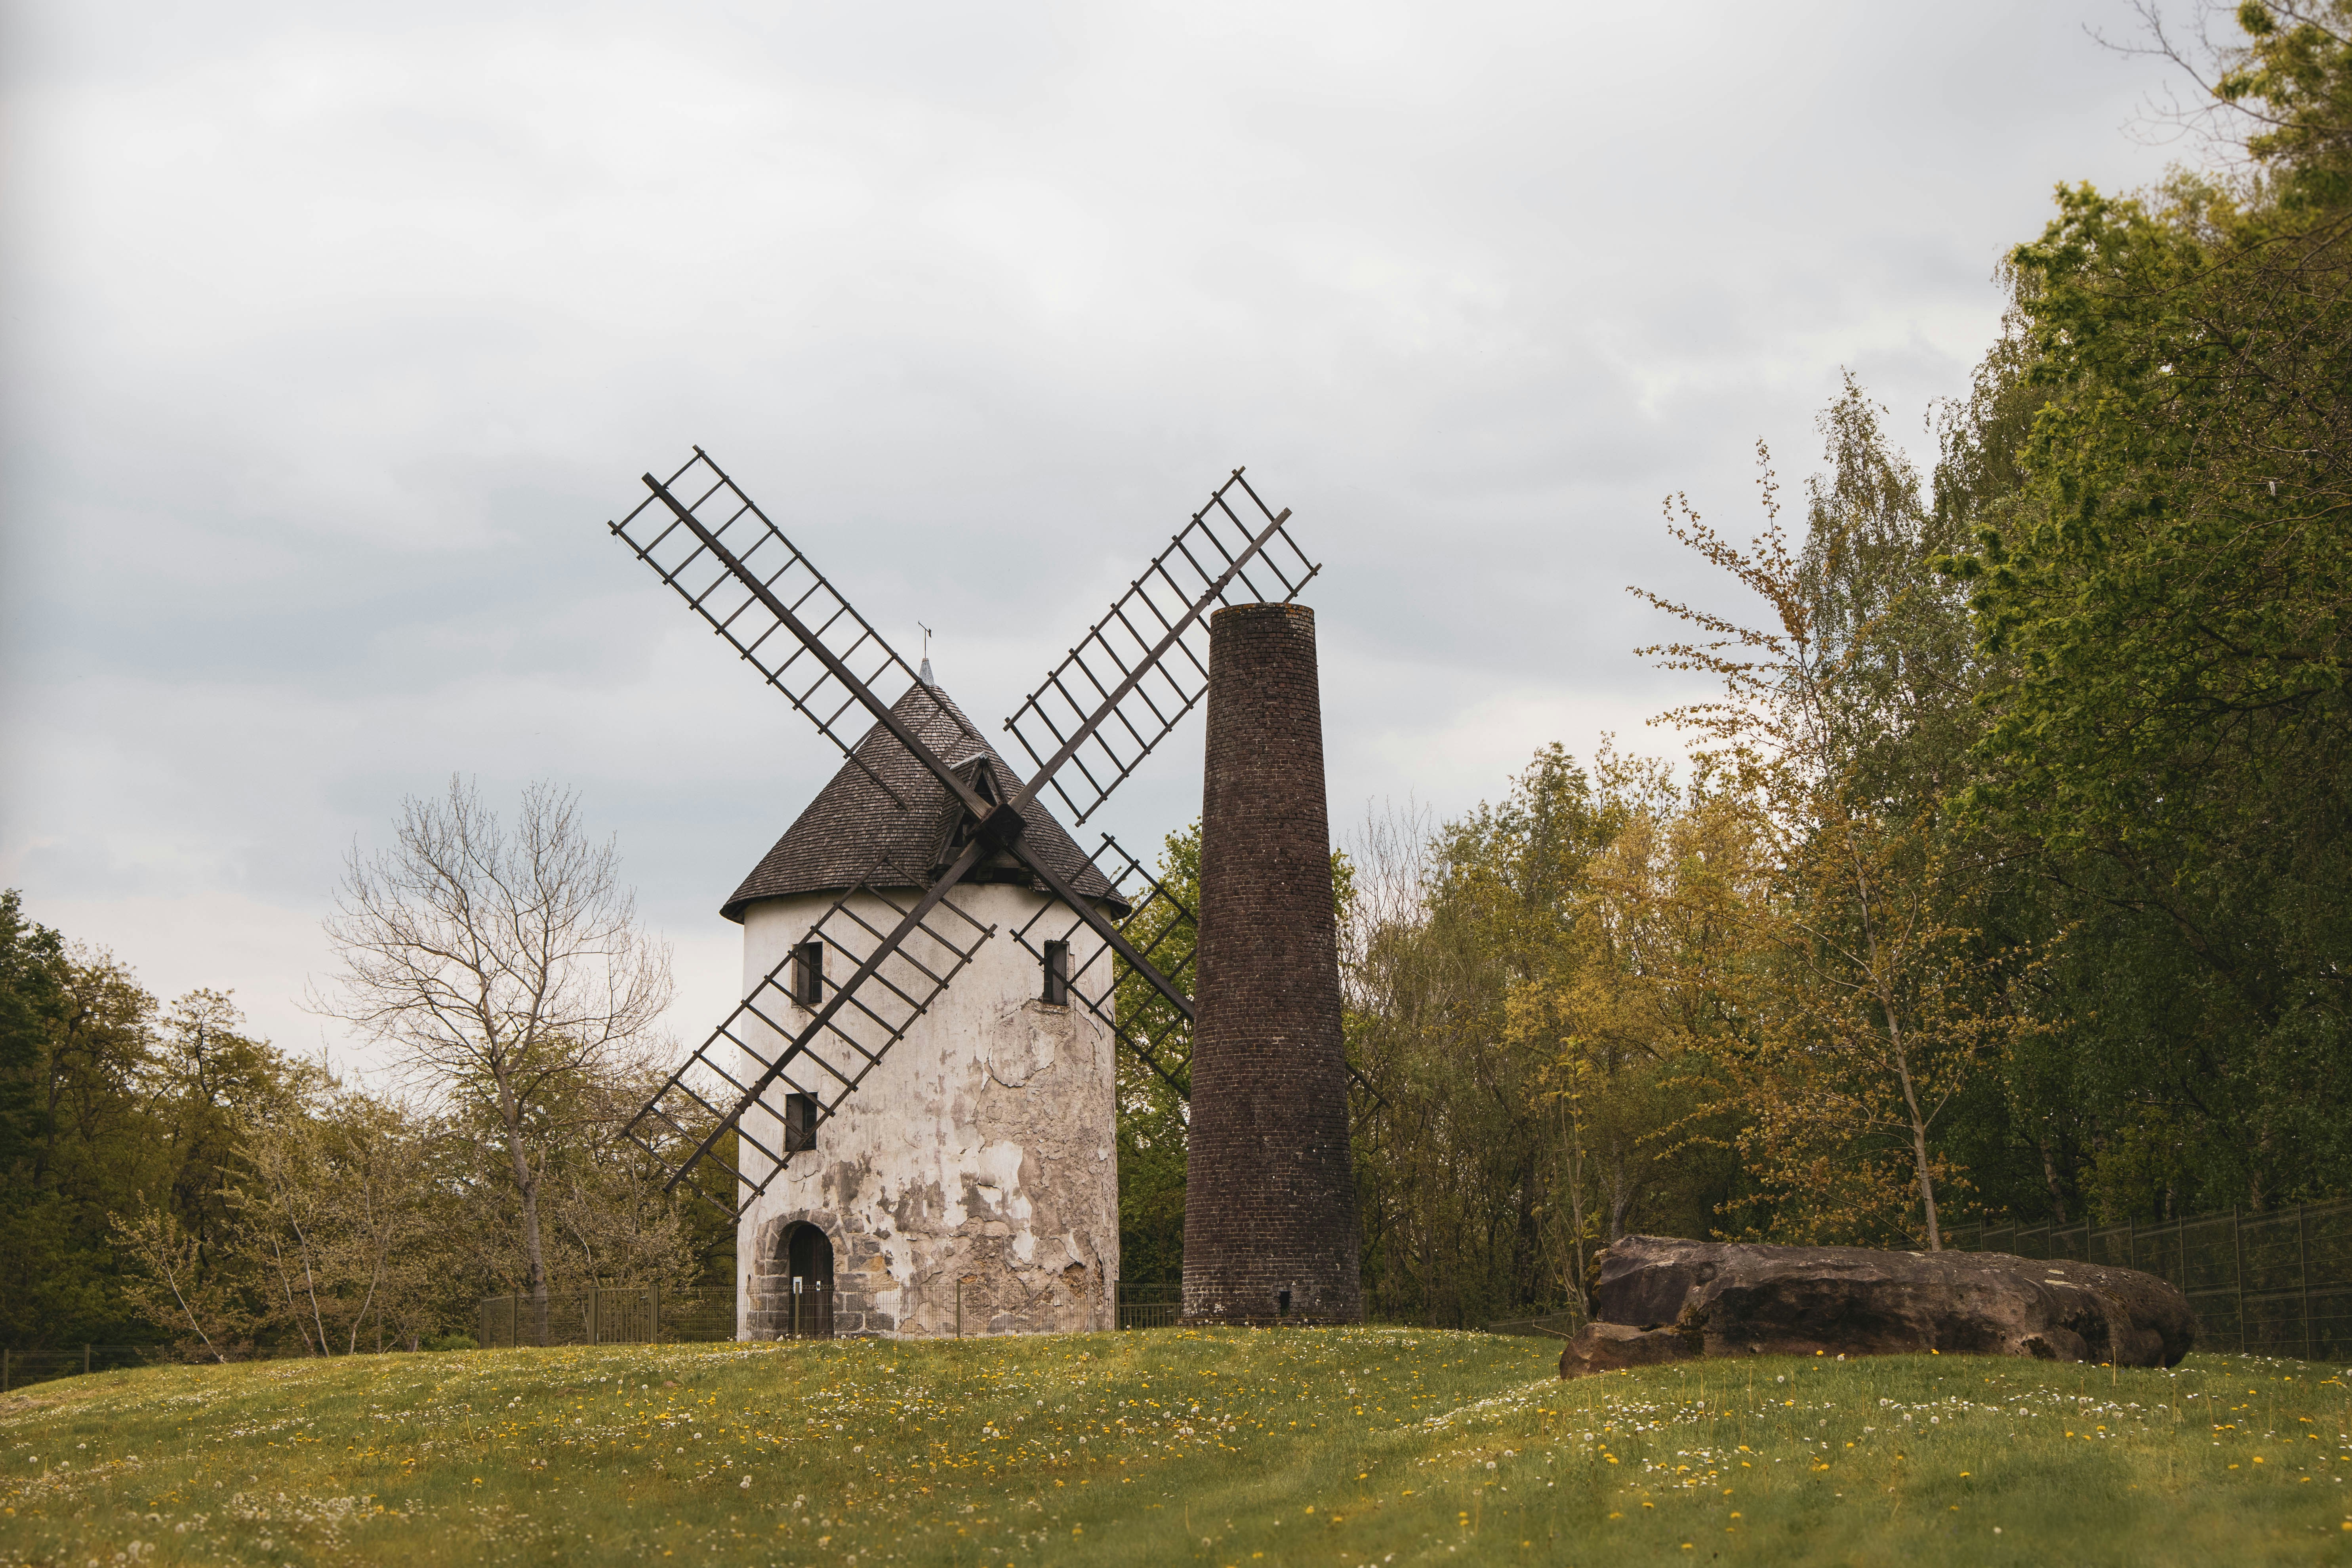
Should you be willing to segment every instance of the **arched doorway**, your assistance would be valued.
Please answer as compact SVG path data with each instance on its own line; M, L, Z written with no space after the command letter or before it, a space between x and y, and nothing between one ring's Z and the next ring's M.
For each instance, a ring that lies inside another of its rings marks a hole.
M789 1276L810 1286L820 1281L830 1289L834 1278L833 1249L829 1239L819 1226L803 1222L789 1226L784 1238L783 1251Z
M816 1225L802 1222L791 1226L782 1236L781 1248L788 1275L785 1338L832 1338L833 1332L834 1251L828 1236Z

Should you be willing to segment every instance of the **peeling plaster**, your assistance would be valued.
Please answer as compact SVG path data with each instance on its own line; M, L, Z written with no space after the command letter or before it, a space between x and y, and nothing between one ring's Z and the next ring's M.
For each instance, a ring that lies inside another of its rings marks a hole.
M835 1247L835 1332L925 1338L956 1333L959 1280L963 1333L1083 1331L1114 1327L1118 1231L1115 1147L1115 1043L1108 1029L1083 1007L1044 1005L1038 963L1011 937L1046 900L1026 889L995 883L961 888L952 898L982 924L998 928L949 989L819 1131L817 1150L796 1155L740 1221L738 1253L751 1270L738 1291L743 1337L772 1337L788 1289L782 1237L796 1222L819 1226ZM759 901L744 911L747 994L832 904L827 895ZM745 1120L757 1137L781 1142L775 1116L756 1110ZM1085 973L1093 940L1083 930L1072 937L1072 967ZM827 973L844 976L862 954L832 952ZM868 917L885 930L896 921L877 902Z

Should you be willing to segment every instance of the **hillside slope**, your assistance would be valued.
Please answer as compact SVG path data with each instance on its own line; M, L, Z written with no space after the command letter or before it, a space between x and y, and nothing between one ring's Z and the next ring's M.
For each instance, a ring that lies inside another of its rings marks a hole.
M1213 1563L1231 1568L1376 1562L2305 1563L2352 1559L2352 1460L2343 1379L2299 1363L2197 1357L2172 1373L1948 1358L1717 1363L1559 1384L1548 1343L1484 1335L1366 1329L742 1346L604 1347L151 1369L46 1384L0 1404L0 1562L20 1563Z

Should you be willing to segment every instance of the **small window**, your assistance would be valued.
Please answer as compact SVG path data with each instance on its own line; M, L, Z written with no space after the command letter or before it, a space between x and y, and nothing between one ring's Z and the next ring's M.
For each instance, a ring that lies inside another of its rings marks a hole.
M1069 944L1065 941L1047 941L1044 945L1044 980L1043 1001L1051 1005L1067 1005L1069 999Z
M814 1009L822 1004L824 964L824 943L818 940L797 944L793 951L791 979L792 1000L803 1007Z
M788 1093L785 1098L784 1115L784 1147L786 1152L812 1151L816 1147L815 1133L817 1119L817 1105L814 1096L802 1093Z

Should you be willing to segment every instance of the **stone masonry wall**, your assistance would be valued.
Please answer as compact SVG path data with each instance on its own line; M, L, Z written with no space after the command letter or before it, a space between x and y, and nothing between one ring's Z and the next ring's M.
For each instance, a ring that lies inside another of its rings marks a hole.
M1192 1322L1360 1321L1360 1239L1352 1174L1313 611L1300 605L1259 605L1225 608L1213 616L1202 818L1201 901L1184 1241L1183 1318Z
M834 1250L835 1333L907 1338L950 1336L963 1334L1085 1331L1113 1327L1118 1260L1114 1042L1107 1026L1081 1006L1044 1004L1040 965L1011 937L1046 900L1023 887L971 884L950 896L996 932L920 1022L819 1130L816 1150L793 1155L782 1174L746 1211L739 1225L739 1331L746 1338L772 1337L782 1328L790 1276L782 1239L793 1224L807 1221L824 1232ZM746 989L796 942L832 900L825 894L761 900L745 910ZM781 1142L772 1113L755 1109L745 1125L774 1147ZM1073 941L1072 964L1087 970L1093 942L1083 931ZM835 979L856 966L856 952L827 954ZM919 938L909 950L937 970L947 966L943 953L921 951ZM889 911L877 902L868 918L887 930ZM781 1021L795 1027L807 1015L793 1007Z

